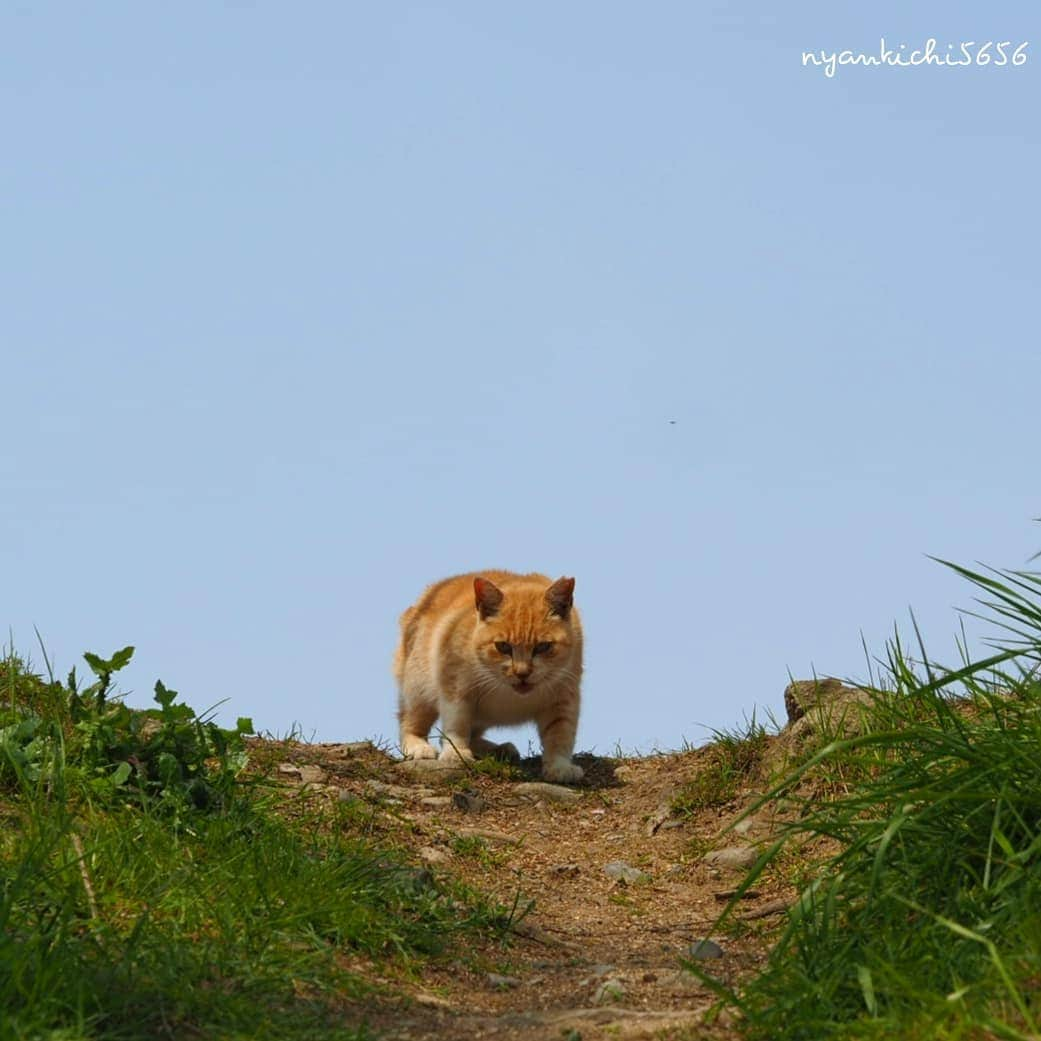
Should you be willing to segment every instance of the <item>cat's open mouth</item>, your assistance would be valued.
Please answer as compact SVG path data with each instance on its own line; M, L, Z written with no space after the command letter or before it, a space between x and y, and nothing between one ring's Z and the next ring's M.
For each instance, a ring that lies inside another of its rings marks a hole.
M532 690L534 684L527 680L523 680L514 683L513 686L515 691L519 693L526 693Z

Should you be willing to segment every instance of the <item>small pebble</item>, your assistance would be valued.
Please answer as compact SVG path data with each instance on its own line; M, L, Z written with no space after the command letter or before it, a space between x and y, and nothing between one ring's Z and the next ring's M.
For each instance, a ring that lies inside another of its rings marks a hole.
M622 982L618 979L613 977L604 980L596 989L593 996L593 1004L602 1004L610 1002L618 1001L625 997L625 988Z
M429 846L419 848L418 853L420 859L429 864L439 864L447 862L450 856L444 851L435 847Z
M729 869L740 870L750 867L758 858L758 854L753 847L728 847L723 849L711 851L703 856L704 863L714 867Z
M464 837L474 837L484 839L493 842L501 842L509 844L519 844L523 839L523 835L518 834L514 835L493 829L470 827L458 827L457 834Z
M575 803L581 798L581 794L574 789L546 782L524 782L514 786L515 793L558 803Z
M498 989L505 989L517 986L522 982L517 977L489 972L487 976L488 983L492 986Z
M458 809L465 813L479 813L484 811L487 807L487 801L479 793L468 791L456 791L451 798L452 804Z
M635 883L650 880L650 875L622 861L614 861L605 865L603 870L608 877L628 883Z
M696 960L710 960L724 957L724 951L719 945L712 941L707 939L701 939L691 944L688 952L690 957Z

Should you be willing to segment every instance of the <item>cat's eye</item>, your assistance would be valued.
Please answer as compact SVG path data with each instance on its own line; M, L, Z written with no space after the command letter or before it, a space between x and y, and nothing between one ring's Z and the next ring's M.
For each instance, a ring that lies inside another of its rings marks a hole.
M498 652L504 655L512 655L513 649L512 645L510 643L502 641L497 641L494 646Z
M533 646L533 655L544 654L548 653L553 647L553 643L546 641L537 643Z

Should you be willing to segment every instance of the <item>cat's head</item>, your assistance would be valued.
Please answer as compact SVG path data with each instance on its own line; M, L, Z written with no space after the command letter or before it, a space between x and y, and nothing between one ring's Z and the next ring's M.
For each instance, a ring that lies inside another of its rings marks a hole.
M547 587L529 582L510 586L505 593L483 576L474 579L474 593L479 622L475 636L477 653L485 668L519 694L527 694L562 678L572 668L576 634L572 619L574 579L562 577Z

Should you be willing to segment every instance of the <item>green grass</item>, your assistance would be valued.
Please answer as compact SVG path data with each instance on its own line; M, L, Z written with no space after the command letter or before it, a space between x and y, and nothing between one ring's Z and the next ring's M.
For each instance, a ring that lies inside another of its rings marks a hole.
M929 660L919 638L915 661L897 637L888 646L865 731L854 738L839 734L777 784L770 795L805 801L787 836L789 846L826 838L835 850L800 895L764 972L731 998L743 1009L748 1037L784 1041L818 1041L830 1038L1037 1038L1041 1021L1041 644L1041 575L1029 572L980 573L954 568L984 592L997 632L992 655L970 661L962 638L960 664L948 668ZM825 802L819 798L821 776L844 779ZM785 850L781 844L755 869L747 884Z
M0 667L0 1039L149 1039L167 1037L360 1039L368 1036L358 998L374 996L358 967L359 959L395 965L406 975L465 936L505 929L507 913L409 864L401 853L362 836L350 803L283 812L269 790L243 776L245 720L237 731L221 731L159 688L160 709L142 717L110 699L112 662L94 659L98 682L86 691L41 679L10 654Z
M714 731L712 741L702 753L705 758L696 775L678 789L672 800L672 811L681 815L690 815L704 809L726 805L737 797L742 787L759 779L769 739L769 731L752 717L743 730L727 731Z
M467 773L485 777L499 781L519 781L525 778L523 771L514 763L492 756L486 756L470 761L464 761Z

